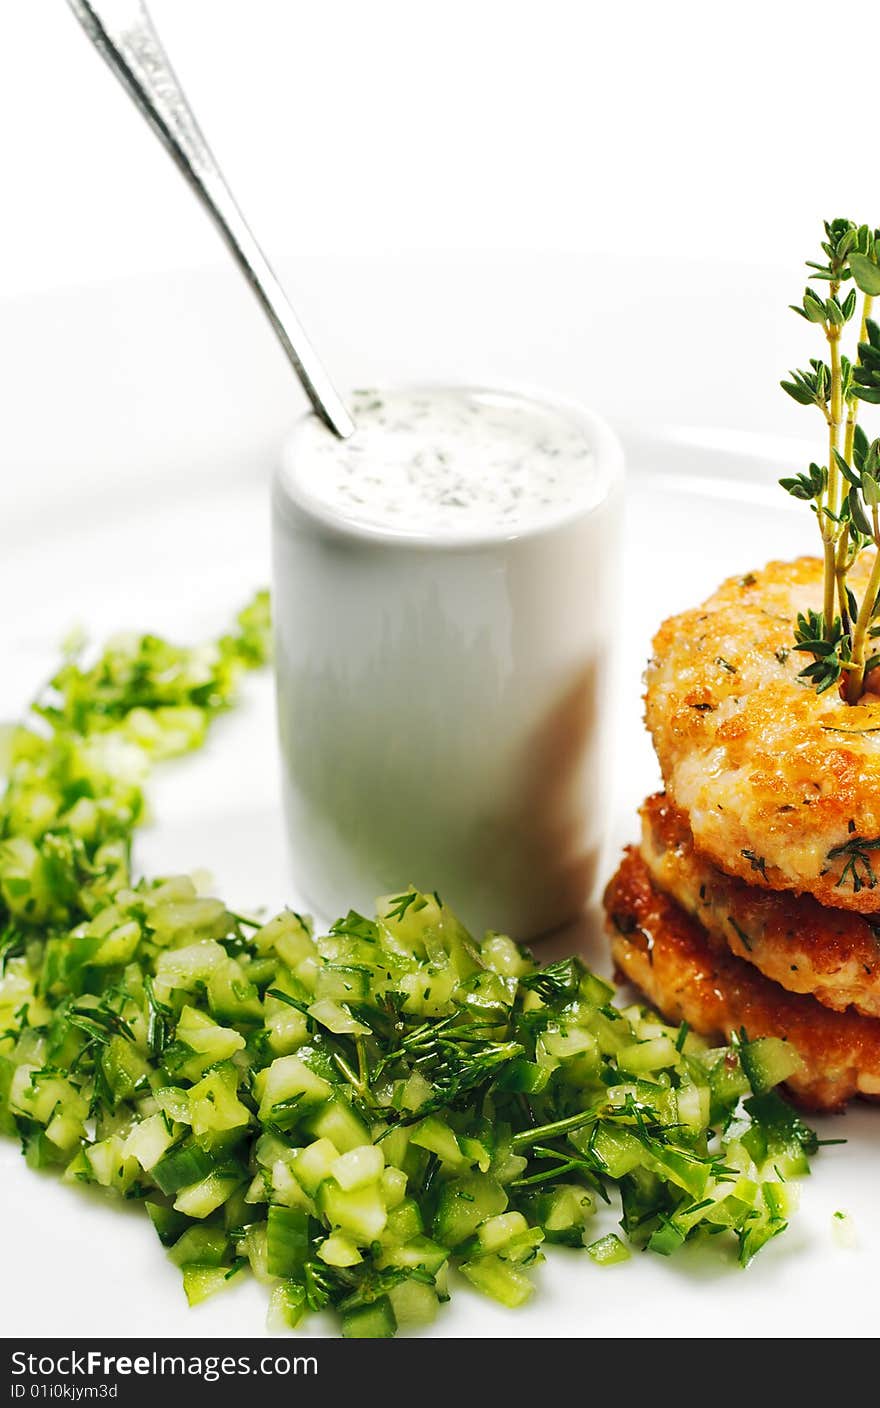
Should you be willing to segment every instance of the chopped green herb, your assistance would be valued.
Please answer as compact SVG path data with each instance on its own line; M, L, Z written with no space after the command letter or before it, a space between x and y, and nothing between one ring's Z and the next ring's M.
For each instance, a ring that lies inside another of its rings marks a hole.
M732 916L728 914L728 921L731 927L749 952L752 952L752 944L749 936Z
M877 882L870 854L880 849L880 838L866 838L854 836L851 840L831 849L826 857L830 860L841 858L845 860L837 885L838 889L850 883L854 894L859 894L863 888L873 889Z
M740 854L750 862L752 870L758 871L762 876L765 881L767 879L766 866L766 862L764 858L759 856L751 850L743 849Z

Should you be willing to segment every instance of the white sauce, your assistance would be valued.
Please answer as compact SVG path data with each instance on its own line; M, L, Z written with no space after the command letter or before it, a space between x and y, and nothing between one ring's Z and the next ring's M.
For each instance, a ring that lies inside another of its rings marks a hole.
M351 402L357 430L348 441L340 441L314 416L304 423L297 435L287 474L307 496L348 521L401 534L469 536L481 533L511 534L561 518L601 497L586 430L574 412L515 394L452 389L419 389L388 392L357 392Z

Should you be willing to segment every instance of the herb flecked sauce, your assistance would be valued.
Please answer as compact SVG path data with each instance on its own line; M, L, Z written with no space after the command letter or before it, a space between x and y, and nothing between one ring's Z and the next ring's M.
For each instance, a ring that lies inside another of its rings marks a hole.
M399 533L469 535L482 531L511 534L557 519L590 503L597 491L589 442L576 416L518 394L450 389L355 393L352 404L357 430L349 440L340 441L315 418L304 424L297 446L295 476L306 493L346 520Z

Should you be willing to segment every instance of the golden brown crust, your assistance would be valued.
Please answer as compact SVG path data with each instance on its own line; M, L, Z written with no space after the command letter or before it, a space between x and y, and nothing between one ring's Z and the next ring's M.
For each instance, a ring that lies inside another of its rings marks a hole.
M667 620L657 633L646 677L646 716L669 794L688 817L696 847L723 870L764 888L812 893L824 905L866 912L880 911L880 694L868 691L856 707L845 704L834 689L820 696L795 678L808 658L791 649L797 613L821 607L822 565L815 557L770 563L763 569L727 581L702 606ZM863 586L871 561L861 560L850 577L858 593ZM757 871L746 851L762 863Z
M606 890L605 903L613 956L619 971L643 991L669 1022L686 1020L694 1030L710 1037L726 1038L743 1028L751 1038L776 1035L792 1042L803 1059L803 1071L789 1080L790 1091L802 1102L816 1109L838 1109L855 1095L880 1096L880 1021L850 1012L840 1013L829 1010L808 996L787 992L729 953L711 947L699 925L672 900L654 886L645 863L635 849L630 847Z
M764 975L792 992L811 994L825 1005L841 1012L851 1005L866 1015L880 1018L880 926L856 913L826 908L810 896L764 890L728 875L696 853L686 818L664 794L650 796L641 808L642 826L641 854L654 883L700 923L712 943L725 945L733 954L758 968Z

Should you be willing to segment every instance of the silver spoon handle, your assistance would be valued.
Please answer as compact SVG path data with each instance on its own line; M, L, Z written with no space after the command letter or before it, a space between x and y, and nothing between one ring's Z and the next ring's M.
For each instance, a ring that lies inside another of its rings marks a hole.
M191 110L142 0L67 0L90 39L155 131L213 218L268 317L313 406L330 429L344 439L355 429L350 415L331 382L283 290L238 207Z

